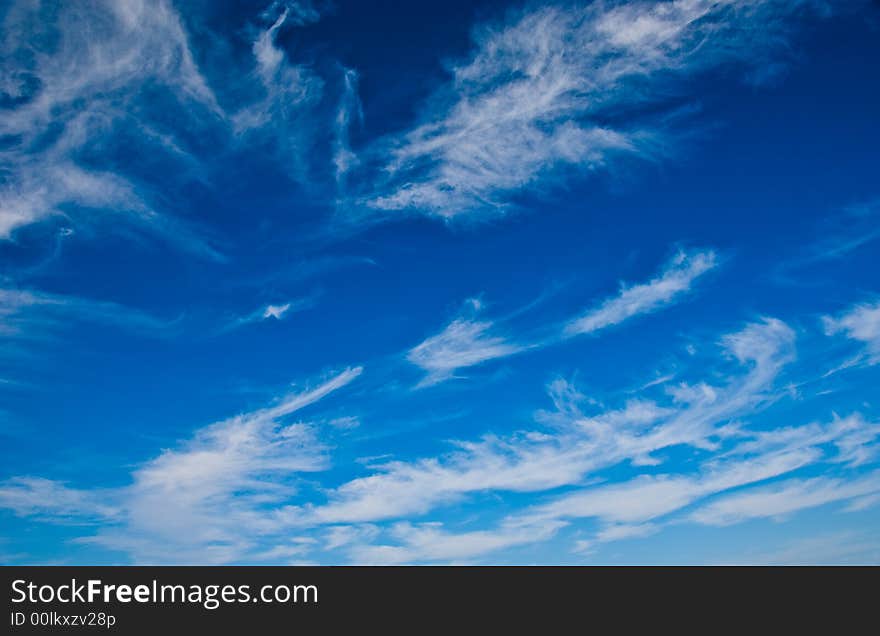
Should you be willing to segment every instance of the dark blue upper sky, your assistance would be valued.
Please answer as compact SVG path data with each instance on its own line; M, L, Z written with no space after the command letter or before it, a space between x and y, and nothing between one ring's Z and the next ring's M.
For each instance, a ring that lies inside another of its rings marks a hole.
M588 3L194 2L3 3L0 69L0 554L3 562L362 562L595 563L698 562L877 562L880 493L878 387L880 354L880 161L880 14L875 3L789 0L690 0Z

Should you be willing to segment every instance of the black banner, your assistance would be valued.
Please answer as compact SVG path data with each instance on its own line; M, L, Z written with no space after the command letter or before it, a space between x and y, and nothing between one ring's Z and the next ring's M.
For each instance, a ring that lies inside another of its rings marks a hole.
M877 630L879 568L730 568L385 567L3 567L8 633L98 632L120 634L235 633L250 634L336 633L345 630L419 633L441 629L463 634L486 628L525 630L541 633L599 632L659 631L688 626L712 633L723 627L764 628L772 621L790 633L793 626L826 627L836 634Z

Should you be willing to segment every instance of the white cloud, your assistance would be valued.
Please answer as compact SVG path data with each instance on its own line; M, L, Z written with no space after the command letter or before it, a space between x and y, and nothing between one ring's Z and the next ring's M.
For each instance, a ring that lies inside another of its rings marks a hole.
M512 194L561 166L575 166L582 173L603 168L621 154L650 157L659 153L670 111L652 118L639 110L666 102L682 80L730 61L761 63L767 49L784 41L787 17L806 3L795 0L676 0L668 2L594 2L585 7L567 5L543 7L514 15L507 23L480 27L474 34L475 45L472 57L451 68L451 79L428 103L418 126L390 142L387 182L379 192L367 197L367 205L383 210L417 210L449 218L467 212L505 208ZM633 117L621 121L620 112L635 112Z
M444 539L464 538L463 553L434 551L422 546L415 550L410 536L401 537L402 546L370 545L355 551L356 558L368 561L388 562L470 558L502 547L507 547L506 538L514 545L543 541L559 529L577 519L592 518L600 522L591 539L576 541L575 552L589 552L602 543L644 536L659 532L666 523L682 521L676 514L713 496L776 478L822 461L837 462L846 461L846 456L825 453L824 447L829 444L846 447L856 445L850 435L855 427L871 430L871 434L862 436L858 443L870 446L880 431L877 424L867 425L861 416L855 415L843 420L836 418L827 426L810 425L793 429L769 443L764 433L747 431L741 433L749 441L737 442L732 453L704 462L695 473L642 475L629 481L581 487L547 502L510 515L494 529L445 537L430 524L425 524L425 536L437 534L442 546ZM760 494L752 500L747 497L750 491L732 496L748 503L729 506L738 510L736 519L730 514L724 518L724 524L742 520L748 516L740 508L749 508L751 515L779 516L807 507L841 499L853 499L852 509L876 504L880 483L874 477L864 480L825 480L829 488L817 488L800 497L791 489L770 498ZM691 521L720 524L720 514L713 503L687 517ZM759 502L759 508L750 507L752 501Z
M565 330L567 335L590 333L622 322L637 315L654 311L690 290L693 283L696 279L716 266L716 254L711 251L680 251L658 276L646 283L622 288L618 295L605 301L601 305L567 324Z
M674 475L640 476L629 482L594 487L560 497L550 503L535 508L522 514L522 518L531 523L570 518L597 518L607 527L642 524L662 518L712 494L778 476L814 462L820 454L810 448L769 454L744 461L734 461L707 467L703 473L695 475ZM618 538L618 533L612 532L599 536L600 541Z
M263 318L273 318L278 320L282 319L291 307L291 303L288 302L281 305L268 305L263 312Z
M712 503L694 512L691 516L692 520L702 524L722 526L757 518L781 518L801 510L855 498L880 492L880 473L874 472L864 477L848 480L820 477L804 480L790 480L759 489L730 495Z
M576 549L590 551L600 544L657 532L672 522L725 524L759 516L779 517L813 505L846 500L853 510L877 504L880 485L875 474L854 478L847 473L876 460L880 425L857 413L799 427L752 429L747 420L786 393L776 382L794 355L794 332L781 321L764 318L720 339L721 352L741 370L723 379L647 388L656 398L629 395L620 408L608 408L561 379L548 387L554 409L537 413L533 429L454 442L451 452L410 460L380 460L367 466L365 474L317 492L301 475L325 470L329 466L328 437L346 434L335 425L339 415L305 422L287 418L353 381L362 370L349 368L312 389L293 394L280 403L199 429L187 440L133 470L131 485L122 488L78 490L56 482L17 477L0 484L0 505L22 515L101 523L97 533L80 540L129 553L135 561L239 562L265 555L298 559L319 551L340 553L357 562L382 563L467 561L517 546L547 540L582 519L595 519L595 528L588 533L578 527ZM481 493L503 498L508 493L530 494L531 503L488 527L469 522L463 530L416 519L450 504L465 505ZM840 476L758 485L816 465L836 470ZM685 448L694 461L670 464L660 450ZM606 483L602 471L611 468L631 474L626 480Z
M462 561L510 547L538 542L550 539L563 524L551 523L529 527L504 527L494 530L481 530L465 532L448 532L438 524L413 524L402 522L391 527L390 536L397 542L393 545L373 544L357 544L350 549L352 559L357 563L386 565L405 563Z
M740 553L733 558L722 562L735 564L760 565L863 565L880 563L880 541L870 533L843 531L790 541L783 545L769 550L765 548L753 553L744 555Z
M33 340L45 336L74 322L87 322L119 327L142 333L159 334L168 333L174 326L174 321L161 319L141 311L110 302L49 293L33 290L0 287L0 338L19 338Z
M816 228L819 238L801 249L802 253L795 257L784 260L775 267L774 277L777 281L790 284L795 283L798 278L802 279L806 269L826 266L830 262L838 261L849 258L852 254L880 238L880 199L868 199L854 205L848 206L839 212L824 216Z
M579 542L577 551L588 551L600 543L658 532L666 522L677 521L671 515L721 493L778 477L818 462L844 463L851 467L859 465L876 456L880 434L880 423L869 423L858 413L845 418L835 418L826 425L816 424L765 431L742 430L730 452L719 455L703 464L696 473L680 474L643 475L627 482L598 485L570 493L511 517L508 521L532 525L568 519L595 518L601 523L593 539ZM803 508L843 499L854 499L872 495L880 486L880 481L872 477L868 479L818 479L805 488L800 481L783 482L794 486L772 486L740 492L709 504L688 516L687 520L724 526L756 516L782 516ZM826 446L835 446L836 452L825 451Z
M538 415L550 430L523 431L504 437L486 435L477 441L458 441L450 454L408 462L394 461L378 466L374 474L354 479L331 492L329 503L288 510L284 513L297 523L358 523L423 514L440 505L460 500L469 494L493 491L538 492L580 483L592 472L628 460L640 465L659 463L651 453L674 445L688 445L702 449L716 449L720 441L737 434L738 428L730 423L738 417L747 416L774 399L774 380L793 355L794 333L782 322L767 318L723 339L724 350L735 356L748 370L742 375L731 377L726 385L714 387L704 384L699 392L688 385L681 385L667 407L645 400L630 400L623 409L608 411L592 416L582 414L580 404L583 397L560 381L550 387L557 411Z
M97 535L82 540L129 553L134 560L142 562L188 561L219 562L242 559L259 549L261 536L277 536L284 528L275 523L267 506L282 504L296 492L296 476L327 469L326 446L319 441L312 426L304 422L283 423L283 419L322 399L353 381L363 370L359 367L346 369L313 388L290 395L276 405L236 416L197 430L191 438L177 448L167 450L132 472L132 485L102 492L72 490L48 480L14 478L0 485L0 506L25 514L61 517L106 517Z
M359 525L348 525L330 526L324 535L324 547L328 550L335 550L341 547L347 547L356 544L367 543L375 538L380 532L379 527L371 524L361 524Z
M244 326L269 320L278 321L286 320L293 313L313 307L316 301L315 297L310 296L291 300L277 304L268 304L257 309L245 315L237 317L229 321L220 327L219 333L223 334L234 330Z
M589 552L602 543L645 536L658 532L668 523L683 521L676 514L721 493L765 482L817 463L842 461L841 456L824 452L827 444L845 445L854 423L865 421L857 415L845 420L836 419L827 426L806 425L769 443L762 432L741 431L747 442L736 442L734 452L703 462L694 473L642 475L625 482L582 486L542 504L509 515L494 528L460 533L447 533L437 524L396 523L391 534L396 544L376 540L377 532L356 543L350 553L356 562L379 563L450 561L470 559L508 547L544 541L574 520L593 517L599 523L591 539L576 541L575 552ZM771 498L759 495L753 500L761 502L760 514L779 516L806 507L841 499L850 499L862 506L875 505L880 484L874 477L866 480L826 480L830 488L817 488L802 497L793 496L784 504L776 505L795 493L792 489ZM684 519L701 523L715 523L720 514L713 503ZM430 479L416 479L415 470L406 474L425 497L431 497ZM445 484L456 475L443 472L437 464L432 464L436 481ZM747 518L741 508L750 506L735 504L739 517L724 516L724 524ZM372 507L374 517L362 516L358 518L382 518L393 506ZM380 488L396 500L403 494L388 482ZM483 482L485 488L518 490L517 485ZM396 514L412 514L421 509L417 506L398 509ZM619 415L606 419L614 424L609 431L622 424ZM876 424L871 426L874 434L863 443L870 444L880 430ZM342 513L364 513L364 509L347 508ZM536 484L538 490L551 489L550 484ZM571 484L579 484L583 479L574 479ZM468 477L476 477L478 473L471 471Z
M730 452L734 454L763 453L784 448L788 449L807 448L822 445L834 445L836 453L827 460L853 467L870 463L880 452L880 422L870 422L859 413L854 413L842 418L835 414L832 420L825 424L816 422L801 426L776 428L769 430L752 433L749 440L741 442Z
M601 542L607 542L648 536L660 530L656 525L649 523L644 524L618 524L606 526L599 531L596 536L596 541Z
M872 304L868 303L856 305L838 317L824 316L823 321L826 334L831 335L842 333L851 339L864 343L868 357L868 361L872 364L880 363L880 302Z
M315 388L289 397L276 406L234 417L199 430L179 449L166 451L134 472L132 485L125 494L126 526L119 532L103 531L96 540L122 541L130 534L155 541L157 550L166 550L165 544L215 544L227 542L236 546L251 533L258 534L272 530L269 520L258 511L263 505L285 501L296 491L294 475L324 470L329 463L325 448L310 425L302 422L282 424L281 419L316 402L349 383L361 373L360 367L346 370Z
M275 2L262 14L264 19L270 21L270 25L256 35L252 47L255 64L254 75L263 94L261 98L238 110L231 118L235 132L240 135L249 135L248 143L262 141L277 149L284 165L294 173L305 174L307 170L302 151L308 146L307 133L308 126L304 118L323 93L323 80L305 65L292 63L283 49L275 41L281 29L291 25L297 27L319 20L319 14L308 4Z
M13 511L16 515L57 518L73 521L82 521L115 518L120 512L117 508L106 502L106 494L99 491L92 491L73 489L53 480L31 477L15 477L0 483L0 506Z
M120 217L159 230L170 239L211 255L211 249L185 233L183 227L159 220L133 180L111 170L83 166L78 158L113 136L121 125L151 131L149 124L134 117L131 105L145 86L162 86L181 101L196 105L214 117L222 115L213 94L196 65L182 21L168 1L148 2L141 0L98 0L66 4L49 14L30 2L15 2L4 15L4 52L7 62L2 68L3 91L18 102L0 118L0 135L17 141L0 152L0 166L9 176L0 192L0 239L9 238L16 229L52 216L69 214L71 206L129 213ZM164 139L163 134L151 133L155 139ZM46 15L52 15L54 23L45 22Z
M275 75L281 67L285 60L285 53L275 45L274 41L276 34L288 17L288 10L284 9L269 28L259 33L253 44L252 50L257 64L257 71L267 85L271 84Z
M350 127L363 121L363 113L358 94L358 73L352 69L345 69L343 75L343 92L337 112L334 124L335 131L334 154L333 158L337 183L341 185L346 175L358 162L358 158L351 149L350 142Z
M428 372L418 386L430 386L453 377L457 370L474 366L495 359L512 355L522 350L521 346L508 342L504 337L491 334L494 325L491 321L478 319L477 315L481 308L481 304L478 300L472 299L467 302L468 310L450 323L438 334L430 337L410 350L407 355L407 360Z
M45 217L62 213L63 204L73 203L89 208L112 208L128 211L138 215L145 221L153 215L148 206L136 193L132 185L124 179L113 173L84 170L62 157L43 157L39 159L23 158L16 171L17 181L4 187L0 193L0 239L9 239L16 228L41 220Z
M618 295L605 301L581 316L566 323L560 334L525 344L514 343L498 333L499 327L496 322L478 317L484 306L479 299L469 299L465 304L465 310L439 333L428 338L408 352L407 359L427 372L418 387L430 386L452 378L458 370L470 367L532 349L558 343L566 338L585 333L592 333L642 314L651 313L674 301L690 290L695 280L716 266L717 258L715 252L710 250L693 250L678 252L656 277L645 283L622 288Z

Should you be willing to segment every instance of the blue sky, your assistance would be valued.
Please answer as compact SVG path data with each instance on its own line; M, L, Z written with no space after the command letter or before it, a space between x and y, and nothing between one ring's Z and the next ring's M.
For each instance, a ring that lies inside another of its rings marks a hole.
M766 0L558 3L169 2L140 0L45 3L3 2L0 110L0 555L4 563L478 563L617 564L644 563L880 563L880 182L878 178L880 13L869 1Z

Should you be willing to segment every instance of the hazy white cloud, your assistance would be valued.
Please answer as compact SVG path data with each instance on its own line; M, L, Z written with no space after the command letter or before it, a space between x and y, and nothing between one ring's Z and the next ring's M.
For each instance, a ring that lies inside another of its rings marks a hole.
M450 80L429 102L418 125L390 142L387 184L366 200L368 205L383 210L417 210L449 218L467 212L504 208L512 194L561 166L575 166L580 173L601 169L620 155L655 156L666 139L669 113L615 122L614 114L663 104L681 80L730 61L762 65L768 49L780 50L792 12L812 3L793 0L675 0L668 2L594 2L584 6L567 5L530 8L501 23L482 26L474 32L474 50L470 58L452 67Z
M277 16L284 15L287 22L297 26L301 26L316 22L320 20L321 14L311 1L307 0L274 0L262 13L263 18L269 20L275 20Z
M308 167L305 162L304 151L309 145L309 125L305 118L312 113L312 108L323 95L324 81L305 65L294 63L276 41L281 28L298 27L318 20L321 16L309 3L275 2L263 12L262 18L269 23L268 27L259 31L253 42L252 48L255 64L254 75L263 95L231 115L234 131L241 136L246 136L247 143L265 143L278 151L280 161L293 173L301 176L307 173Z
M291 309L291 303L288 302L281 305L267 305L263 312L263 318L273 318L279 320L283 318L285 314Z
M497 529L460 532L449 532L437 523L414 524L402 522L392 526L389 533L395 544L378 544L374 543L358 544L350 548L350 555L355 562L365 564L386 565L406 563L433 562L460 562L510 547L543 541L552 537L563 524L551 523L529 527L504 527Z
M770 565L858 565L875 564L880 562L880 541L871 533L844 531L788 541L777 547L768 548L763 546L760 550L747 554L737 553L734 557L720 561L725 564Z
M866 479L822 479L823 486L805 488L786 488L765 487L742 491L747 487L774 479L820 462L840 462L842 457L825 451L827 445L843 446L856 423L865 424L861 416L855 415L845 420L836 419L827 426L810 425L794 429L769 443L763 433L743 430L731 453L706 460L693 472L641 475L629 481L580 487L546 502L509 515L493 528L461 533L448 533L437 524L394 524L390 536L395 542L377 540L377 532L356 543L350 553L356 562L379 563L466 560L508 547L547 540L563 527L578 519L593 518L599 523L591 538L576 541L575 552L590 552L602 543L645 536L658 532L667 524L684 520L716 524L737 522L751 516L781 516L802 508L843 499L853 500L852 509L875 505L880 484L874 476ZM719 499L684 518L679 514L711 497L733 490L738 493L729 497L738 503L717 507ZM873 434L863 442L867 445L877 438L878 426L871 425ZM426 482L417 484L427 493ZM771 498L764 495L765 491L775 493ZM406 511L411 515L417 508Z
M223 562L279 558L302 559L318 551L335 552L359 563L459 562L480 559L495 552L548 539L582 519L595 519L596 527L587 534L580 528L574 550L589 551L604 543L654 533L671 523L727 524L759 516L780 517L809 506L846 500L853 511L877 504L880 485L875 474L852 478L849 472L875 460L880 442L880 424L856 413L794 428L752 429L747 420L787 392L776 381L794 357L794 332L780 320L762 319L720 339L721 352L741 369L726 378L651 387L612 409L584 395L569 382L557 379L548 388L554 409L536 413L537 426L505 435L486 434L474 440L455 441L450 452L413 460L375 459L363 475L316 493L300 476L325 470L330 463L328 437L344 434L334 424L340 417L290 422L289 416L351 383L362 371L354 367L270 406L199 429L188 439L135 469L129 487L103 490L77 490L56 482L19 477L0 483L0 505L22 515L102 523L97 533L80 540L128 553L138 562L190 561ZM531 493L533 502L490 526L455 528L416 518L486 493ZM808 466L832 467L840 475L762 486ZM668 467L662 449L689 448L696 461ZM605 483L602 471L615 466L630 473L628 480Z
M824 316L823 321L826 334L831 335L842 333L849 338L864 343L869 363L874 364L880 363L880 302L860 304L854 306L838 317Z
M59 482L43 478L27 477L14 477L0 483L0 507L8 509L20 516L47 517L51 519L61 519L71 521L90 521L115 518L121 511L108 502L106 494L98 490L79 490L70 488Z
M315 297L304 297L276 304L268 304L257 309L245 315L237 317L223 325L219 330L220 333L225 333L250 324L262 322L269 320L280 321L288 319L291 314L313 307L315 303Z
M849 258L856 252L880 238L880 199L870 199L846 207L836 213L830 214L822 218L816 229L819 238L801 248L800 253L777 264L773 276L777 282L799 285L807 269L816 269Z
M337 183L341 185L346 175L358 162L357 155L351 150L350 139L350 132L351 126L363 122L363 112L358 93L359 74L353 69L345 69L343 75L343 91L334 124L335 137L333 158Z
M591 333L622 322L637 315L654 311L690 290L693 283L696 279L716 266L717 257L713 251L680 251L659 275L646 283L630 286L623 286L617 296L610 298L595 308L567 324L564 331L568 335Z
M31 340L46 336L72 323L83 322L115 326L143 333L161 334L169 332L174 326L174 320L163 320L144 312L115 303L25 289L5 288L0 287L0 338L19 338Z
M253 34L253 72L234 74L236 65L223 69L222 107L197 62L184 22L170 0L84 0L49 11L28 0L17 0L3 16L0 52L0 93L8 104L0 124L0 136L9 141L0 148L0 167L6 176L0 189L0 240L9 238L20 228L52 218L75 224L91 224L110 215L128 231L149 232L176 246L217 261L225 258L197 229L175 213L179 207L174 190L192 181L207 181L218 157L243 148L277 152L279 162L295 176L306 176L316 106L322 94L324 80L304 65L293 63L275 40L282 29L314 22L321 16L308 2L273 2L260 17L264 27ZM159 185L147 161L160 160L171 167ZM226 47L222 34L211 34L207 60ZM122 164L115 160L115 151L123 149L131 159Z
M62 205L71 203L88 208L99 208L123 210L136 214L143 220L148 221L153 213L128 181L116 174L82 169L63 157L42 157L36 158L23 158L18 165L17 179L14 183L5 185L0 192L0 238L9 239L16 228L41 220L49 215L63 214Z
M738 434L739 428L732 424L737 418L748 416L777 397L774 382L784 365L792 359L794 334L783 322L768 319L722 339L723 348L748 370L721 386L680 384L669 397L669 405L660 405L648 400L630 400L624 408L588 415L582 412L584 397L561 380L550 387L556 410L538 416L548 429L523 431L504 437L487 435L475 441L458 441L450 454L413 461L393 461L377 466L374 474L354 479L333 490L327 504L289 510L285 513L303 523L358 523L423 514L440 505L458 501L469 494L492 491L538 492L580 483L592 472L628 460L637 465L660 463L651 453L676 445L688 445L701 449L717 449L721 441Z
M39 3L15 2L5 14L2 26L4 63L0 66L2 90L15 104L0 121L0 135L17 141L0 151L0 166L9 175L0 191L0 238L7 238L18 228L51 216L68 214L72 207L130 213L121 217L164 232L177 243L186 242L209 254L211 249L184 235L184 228L157 221L156 214L132 180L110 169L87 168L78 160L98 143L106 143L122 124L143 130L145 137L167 150L167 137L134 117L131 104L146 86L162 86L182 102L196 105L214 117L222 116L213 93L196 65L182 21L169 2L137 0L93 0L62 5L50 13L40 10ZM45 22L50 14L54 22Z
M407 355L407 360L428 372L418 386L429 386L454 377L456 371L520 352L524 347L509 342L502 336L493 334L493 321L479 319L478 315L482 308L480 301L472 299L466 302L466 311L447 325L439 334L430 337L410 350Z
M759 489L729 495L711 503L693 513L690 519L702 524L722 526L757 518L781 518L801 510L873 494L880 492L880 473L874 472L862 477L849 480L821 477L803 480L789 480Z
M688 506L705 497L722 491L779 476L815 462L820 454L814 449L801 449L767 454L744 460L729 461L722 464L709 464L701 473L694 475L644 475L627 482L593 487L562 496L553 501L523 513L521 517L531 523L570 518L597 518L606 526L612 528L622 524L626 525L641 524L659 519ZM606 541L621 537L613 531L597 538Z
M716 266L717 260L715 252L710 250L681 250L651 281L633 286L623 286L620 292L579 317L569 321L561 328L552 326L553 335L532 339L527 343L513 342L499 333L503 330L498 322L479 317L484 307L479 299L469 299L465 304L465 310L445 327L440 333L428 338L408 352L406 359L428 372L418 386L430 386L454 377L459 370L525 351L552 345L575 335L595 332L642 314L651 313L673 302L690 290L695 280Z
M835 414L832 420L826 423L814 422L803 426L783 427L751 433L748 440L740 442L730 453L735 454L763 453L785 449L791 450L826 445L833 446L836 452L828 457L828 461L844 464L853 467L870 463L880 452L880 422L871 422L859 413L854 413L842 418Z
M303 422L282 423L282 419L318 401L354 380L362 371L353 367L340 373L314 388L289 396L276 405L225 420L199 430L180 448L166 451L134 472L132 486L123 494L126 516L125 525L118 530L103 530L95 540L117 546L133 533L141 543L137 550L146 550L146 540L154 542L155 555L144 554L141 558L153 559L162 554L174 555L167 545L183 544L183 549L227 543L232 547L255 541L256 536L277 531L260 509L269 504L280 504L296 492L295 475L324 470L330 465L325 448L311 425Z
M732 452L705 461L695 472L641 475L629 481L585 486L509 516L493 529L447 537L464 537L463 553L433 551L424 545L415 550L410 535L401 537L402 546L371 545L356 550L357 556L368 561L392 562L475 557L507 546L506 538L514 545L542 541L575 519L592 518L599 524L590 539L576 541L575 552L589 552L602 543L644 536L658 532L668 523L682 521L681 512L725 491L738 490L730 498L741 502L731 506L739 516L727 513L728 506L724 506L723 524L746 519L745 507L754 516L781 516L802 508L843 499L853 499L851 510L877 504L879 483L876 478L834 479L821 480L827 487L808 488L804 493L794 489L782 489L772 497L764 497L762 489L740 491L745 487L764 482L821 462L843 462L847 457L824 450L827 445L846 448L862 445L874 453L879 430L877 423L868 425L859 414L843 419L836 418L826 426L812 425L792 429L770 442L763 432L741 431ZM717 501L685 518L702 523L721 524ZM436 533L441 543L447 538L426 523L424 535L431 537ZM857 441L850 436L855 428L871 430ZM776 504L794 494L789 501L781 505ZM748 493L760 493L753 500Z
M328 550L335 550L342 547L348 547L353 545L367 543L373 540L380 532L380 528L372 524L360 524L358 525L348 525L330 526L324 534L324 548Z
M201 428L177 448L167 450L133 471L131 485L99 492L73 490L55 482L17 477L0 485L0 505L23 515L37 514L49 517L105 517L98 534L82 540L126 552L139 562L191 561L224 562L246 558L259 548L261 536L274 536L278 544L278 533L283 530L273 519L267 505L279 506L297 491L296 475L327 469L327 447L320 442L313 426L305 422L284 423L284 419L349 384L362 373L361 367L346 369L316 386L288 396L276 404Z
M660 530L657 525L649 523L642 524L617 524L605 526L596 533L596 541L601 543L621 540L648 536Z

